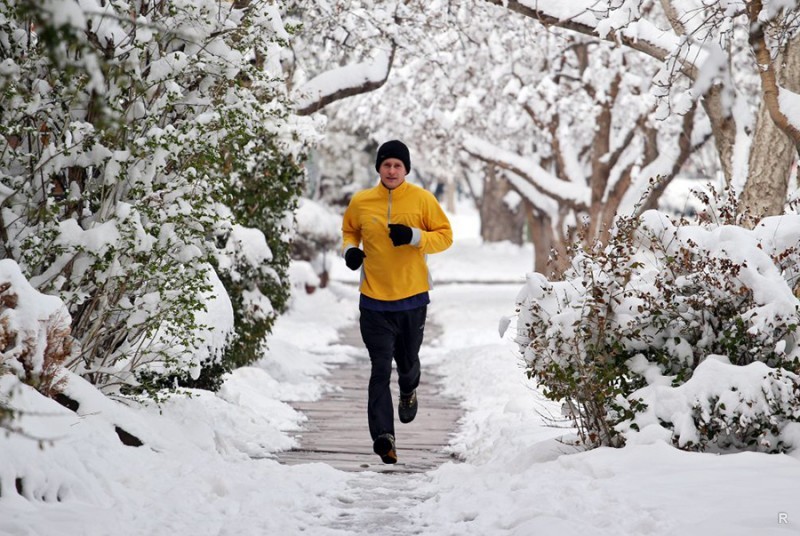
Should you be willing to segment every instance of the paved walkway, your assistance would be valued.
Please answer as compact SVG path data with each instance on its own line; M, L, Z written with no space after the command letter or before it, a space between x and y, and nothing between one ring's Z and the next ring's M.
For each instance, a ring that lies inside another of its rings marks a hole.
M367 388L370 371L370 362L356 325L340 332L340 343L358 348L358 358L353 362L345 364L334 370L328 380L336 389L317 401L290 403L308 417L305 429L297 434L300 447L277 455L278 460L288 464L322 462L345 471L375 471L385 473L422 473L454 459L443 451L456 427L462 413L457 400L440 395L439 378L422 362L422 381L418 389L419 411L415 420L408 424L401 424L395 415L398 464L384 465L373 451L366 418ZM425 344L434 339L441 329L429 319L426 327ZM392 378L392 389L395 408L399 396L395 371Z

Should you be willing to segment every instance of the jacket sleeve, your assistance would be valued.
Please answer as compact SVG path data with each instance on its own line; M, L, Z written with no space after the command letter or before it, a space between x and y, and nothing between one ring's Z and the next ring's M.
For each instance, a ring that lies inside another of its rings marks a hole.
M429 254L441 252L449 248L453 241L452 229L449 220L438 202L434 196L426 191L425 228L421 229L421 234L419 247L424 253Z
M342 228L343 244L342 242L341 252L342 256L350 247L359 247L361 240L361 230L358 223L357 210L355 203L356 197L353 197L345 212L343 219Z

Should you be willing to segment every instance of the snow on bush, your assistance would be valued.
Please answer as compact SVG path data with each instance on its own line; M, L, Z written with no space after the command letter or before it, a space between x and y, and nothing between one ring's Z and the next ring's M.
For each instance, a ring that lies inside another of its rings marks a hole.
M291 262L290 271L290 278L292 282L292 286L297 290L301 289L308 293L312 293L320 284L320 278L316 273L310 262L304 261L296 260Z
M782 369L774 369L761 362L754 362L744 366L732 365L725 356L710 355L695 368L690 380L676 387L670 382L652 384L629 395L642 408L631 422L623 423L621 427L630 441L646 442L656 438L671 440L681 448L705 450L712 448L758 449L771 452L784 450L788 447L780 434L787 423L800 422L800 407L798 400L799 375ZM640 355L632 360L631 369L653 366Z
M317 254L333 249L337 249L341 241L341 215L325 204L304 198L300 200L296 216L297 226L297 233L294 238L293 245L294 250L293 254L294 258L309 261L314 260Z
M650 210L638 218L619 219L607 247L577 248L563 281L548 281L538 273L530 274L517 299L520 311L517 342L528 365L528 375L536 378L549 398L563 401L568 414L576 421L583 444L621 446L628 440L640 441L656 437L668 438L679 447L689 449L748 449L778 452L793 446L782 435L788 424L800 421L800 354L797 327L800 322L800 304L792 291L800 276L798 244L800 215L765 218L753 231L732 224L673 222L666 214Z
M306 283L306 288L312 288L318 286L326 287L329 278L328 274L332 260L339 258L339 247L341 243L341 215L324 202L319 202L308 199L301 199L296 216L297 230L292 243L292 258L301 261L308 261L317 277L315 282L312 277Z
M197 365L196 357L207 341L198 319L208 305L207 294L215 290L207 268L229 253L226 241L233 228L252 228L273 252L262 267L233 282L231 273L218 273L235 309L237 332L225 354L203 364L208 386L218 384L221 359L236 363L252 361L288 295L288 232L302 177L300 163L317 126L313 120L296 117L287 96L280 59L288 38L278 10L273 4L175 0L141 4L64 0L41 3L23 0L0 5L0 40L5 46L0 76L0 107L4 113L0 131L0 190L3 257L15 260L36 289L62 298L71 315L76 357L69 367L108 392L158 387Z
M19 379L48 396L54 394L59 388L61 366L71 352L70 317L64 305L59 298L42 294L35 290L25 278L17 264L8 258L0 261L0 375L7 373L15 374Z

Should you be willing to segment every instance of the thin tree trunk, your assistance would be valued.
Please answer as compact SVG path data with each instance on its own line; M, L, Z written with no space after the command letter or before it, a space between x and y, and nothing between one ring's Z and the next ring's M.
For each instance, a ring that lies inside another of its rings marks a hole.
M727 110L722 101L722 89L721 85L714 85L701 100L702 105L710 122L712 133L726 184L730 185L733 177L733 156L736 137L736 126L734 118Z
M550 253L554 244L554 239L552 227L552 221L545 214L535 210L529 203L526 203L525 212L530 235L534 248L534 260L533 265L534 271L542 274L548 276L549 261Z
M632 164L624 170L609 194L607 200L603 206L600 214L599 221L598 240L605 245L610 237L612 227L620 205L624 195L630 187L632 180Z
M444 192L445 196L445 206L446 210L452 214L455 214L456 210L456 206L455 202L456 196L456 185L455 181L451 178L449 178L446 183Z
M603 203L611 169L609 158L611 140L612 108L615 105L621 79L621 74L617 74L612 83L605 101L601 105L601 110L595 118L595 129L592 147L591 175L590 179L591 193L591 200L589 210L589 224L588 237L590 242L598 238L602 225Z
M647 197L643 202L641 211L658 208L658 203L664 192L668 186L680 171L683 166L692 154L707 141L708 138L698 141L697 145L692 145L692 139L694 130L696 109L696 102L684 116L682 122L682 132L678 140L679 154L668 174L661 177L661 179L650 191ZM655 136L656 132L654 130L651 135ZM656 152L653 158L658 157Z

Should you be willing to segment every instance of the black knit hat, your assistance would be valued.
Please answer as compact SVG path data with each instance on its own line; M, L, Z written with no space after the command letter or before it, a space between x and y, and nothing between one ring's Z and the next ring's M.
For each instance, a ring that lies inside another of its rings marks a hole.
M379 171L383 161L390 158L395 158L401 161L405 168L407 175L411 170L409 149L405 144L398 140L392 140L387 142L386 142L379 147L376 160L376 171Z

